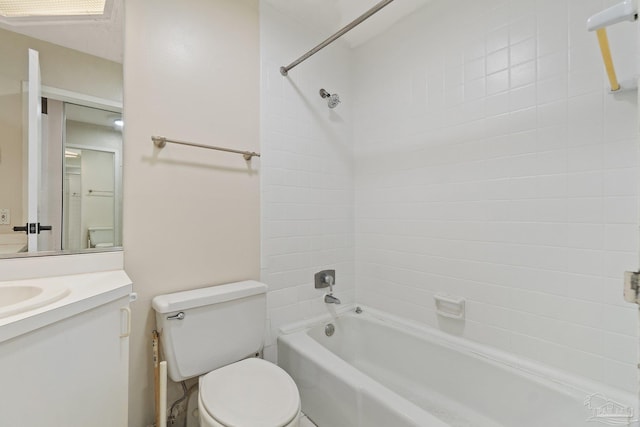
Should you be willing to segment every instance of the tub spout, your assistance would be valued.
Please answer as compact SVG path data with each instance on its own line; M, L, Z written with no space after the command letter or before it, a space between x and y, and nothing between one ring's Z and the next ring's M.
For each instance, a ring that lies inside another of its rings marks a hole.
M341 301L336 297L331 294L325 294L324 298L324 302L328 304L341 304Z
M340 304L341 302L337 297L333 296L333 286L335 283L335 270L324 270L319 272L314 275L315 287L316 289L329 287L329 291L324 297L324 302L328 304Z

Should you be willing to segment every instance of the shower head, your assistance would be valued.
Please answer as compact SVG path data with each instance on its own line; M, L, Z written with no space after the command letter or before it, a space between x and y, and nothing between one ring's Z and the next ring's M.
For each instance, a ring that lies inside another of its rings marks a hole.
M319 93L322 98L327 98L328 107L332 109L336 107L340 102L339 95L334 93L335 94L330 94L324 89L320 89Z

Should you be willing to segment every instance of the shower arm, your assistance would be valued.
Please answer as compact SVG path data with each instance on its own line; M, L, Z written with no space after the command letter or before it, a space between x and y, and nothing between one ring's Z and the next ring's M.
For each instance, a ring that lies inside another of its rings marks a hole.
M286 76L288 75L288 71L290 70L312 56L319 51L336 40L386 6L394 0L382 0L370 9L334 34L288 65L279 67L281 75Z

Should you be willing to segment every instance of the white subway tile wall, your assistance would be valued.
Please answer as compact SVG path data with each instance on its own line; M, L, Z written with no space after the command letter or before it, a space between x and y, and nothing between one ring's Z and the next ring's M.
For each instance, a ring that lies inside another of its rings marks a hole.
M282 77L277 70L328 36L308 22L298 22L261 2L262 278L269 286L269 332L265 356L274 360L276 331L283 324L327 312L321 292L312 288L313 273L324 268L337 269L337 295L345 302L357 301L532 359L633 392L636 387L638 316L636 307L622 301L622 272L638 268L639 181L637 92L609 93L595 34L586 32L586 18L616 1L586 0L435 0L355 50L338 41ZM608 31L619 79L633 79L639 71L637 25L619 23ZM466 298L467 316L461 324L435 314L433 295L440 291ZM340 94L343 103L331 111L317 93L320 87Z
M330 308L321 300L327 291L314 289L314 273L324 269L336 269L335 293L345 304L355 301L354 255L354 188L352 94L350 78L351 51L341 41L292 70L287 78L280 75L279 67L289 63L325 38L327 34L314 29L312 23L294 21L263 1L261 5L261 127L262 239L261 280L269 286L268 299L269 334L266 342L265 357L274 361L276 356L275 341L280 325L323 314ZM344 102L331 111L318 93L321 88L339 95Z
M356 288L358 301L529 358L633 392L637 386L638 308L622 301L622 271L638 268L638 115L636 91L610 95L595 35L586 31L586 17L616 2L595 0L491 0L455 2L436 0L353 52L355 166ZM620 24L608 29L611 46L620 80L635 78L638 72L638 25ZM466 297L467 316L462 325L435 315L433 296L438 291Z

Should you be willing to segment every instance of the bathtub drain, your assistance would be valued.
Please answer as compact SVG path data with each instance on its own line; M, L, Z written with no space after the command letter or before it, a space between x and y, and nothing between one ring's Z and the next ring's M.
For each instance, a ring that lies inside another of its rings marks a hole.
M325 326L325 332L326 336L331 336L334 334L335 330L334 324L330 323Z

